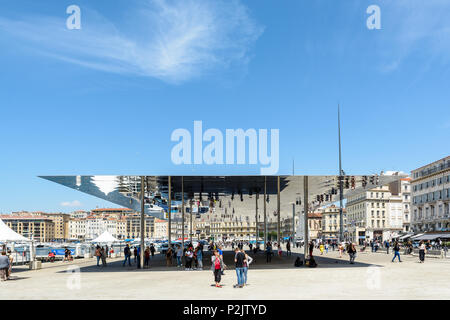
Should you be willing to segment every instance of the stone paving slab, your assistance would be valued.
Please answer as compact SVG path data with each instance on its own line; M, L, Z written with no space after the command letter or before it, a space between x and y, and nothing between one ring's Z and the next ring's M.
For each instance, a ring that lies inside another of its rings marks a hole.
M424 264L419 264L416 256L402 256L404 263L391 262L392 254L373 254L369 252L358 253L355 266L348 264L347 254L340 259L336 251L317 257L318 268L293 267L293 257L277 258L273 264L267 265L257 257L257 263L251 266L248 275L248 286L241 289L233 289L236 279L235 270L226 270L222 283L224 287L219 289L213 286L213 276L205 256L205 271L183 271L176 267L164 267L164 257L160 256L155 259L151 268L142 270L135 267L122 267L122 258L108 260L108 268L96 267L96 259L80 260L70 264L46 267L40 270L14 270L12 281L0 282L0 299L174 299L178 300L195 299L339 299L450 299L450 289L448 282L450 263L447 259L426 259ZM226 251L226 259L231 260L233 254Z

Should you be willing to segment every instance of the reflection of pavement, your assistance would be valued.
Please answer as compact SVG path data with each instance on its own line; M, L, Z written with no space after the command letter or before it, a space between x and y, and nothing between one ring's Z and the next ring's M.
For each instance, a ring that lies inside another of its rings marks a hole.
M191 299L364 299L450 299L450 288L445 285L450 271L450 262L446 259L427 259L424 264L418 264L418 257L402 256L403 263L390 263L393 255L387 254L358 253L355 265L348 265L348 255L338 258L338 251L330 252L321 256L316 254L317 268L293 267L294 257L273 258L270 265L266 264L263 254L257 255L255 263L251 265L248 275L249 286L242 289L233 289L236 279L232 261L234 254L230 251L225 251L225 260L231 270L226 270L222 282L224 286L221 290L211 286L213 278L210 268L210 255L205 252L203 271L182 271L176 267L166 268L164 256L158 255L152 260L150 269L138 270L135 265L122 267L122 259L108 259L108 267L96 267L96 259L77 261L73 264L60 264L34 271L13 272L13 276L20 277L15 281L0 282L0 299L186 299L185 291L192 293ZM302 248L293 251L303 252Z

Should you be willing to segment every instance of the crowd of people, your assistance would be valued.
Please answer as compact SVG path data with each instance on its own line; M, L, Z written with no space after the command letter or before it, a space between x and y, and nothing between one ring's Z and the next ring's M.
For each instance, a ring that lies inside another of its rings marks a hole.
M136 266L137 268L141 268L141 251L140 246L136 246L132 248L131 248L128 243L123 250L124 256L124 260L122 266L124 266L128 264L128 266L132 266L132 261L131 257L133 256L133 262ZM149 268L150 266L150 261L151 257L154 257L156 250L154 244L149 245L151 246L146 246L145 250L144 251L144 264L143 268Z

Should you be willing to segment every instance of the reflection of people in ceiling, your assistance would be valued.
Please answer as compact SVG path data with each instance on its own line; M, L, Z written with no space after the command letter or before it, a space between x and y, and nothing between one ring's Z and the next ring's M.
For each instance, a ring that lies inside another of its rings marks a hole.
M104 175L100 176L92 176L92 183L98 187L100 191L104 193L106 196L110 193L114 191L118 188L119 184L117 177L118 176L109 176Z

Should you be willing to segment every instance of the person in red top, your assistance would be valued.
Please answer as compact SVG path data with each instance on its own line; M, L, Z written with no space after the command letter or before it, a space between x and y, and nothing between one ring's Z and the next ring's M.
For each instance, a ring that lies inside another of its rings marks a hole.
M54 253L50 251L48 254L48 259L50 262L54 262L55 260L55 255Z
M146 265L148 267L149 267L150 253L150 248L148 247L147 246L144 252L144 269Z
M214 250L214 254L211 258L212 262L211 268L213 272L215 281L215 286L219 288L223 287L220 284L221 278L221 274L222 266L223 266L221 257L218 251L216 250Z

